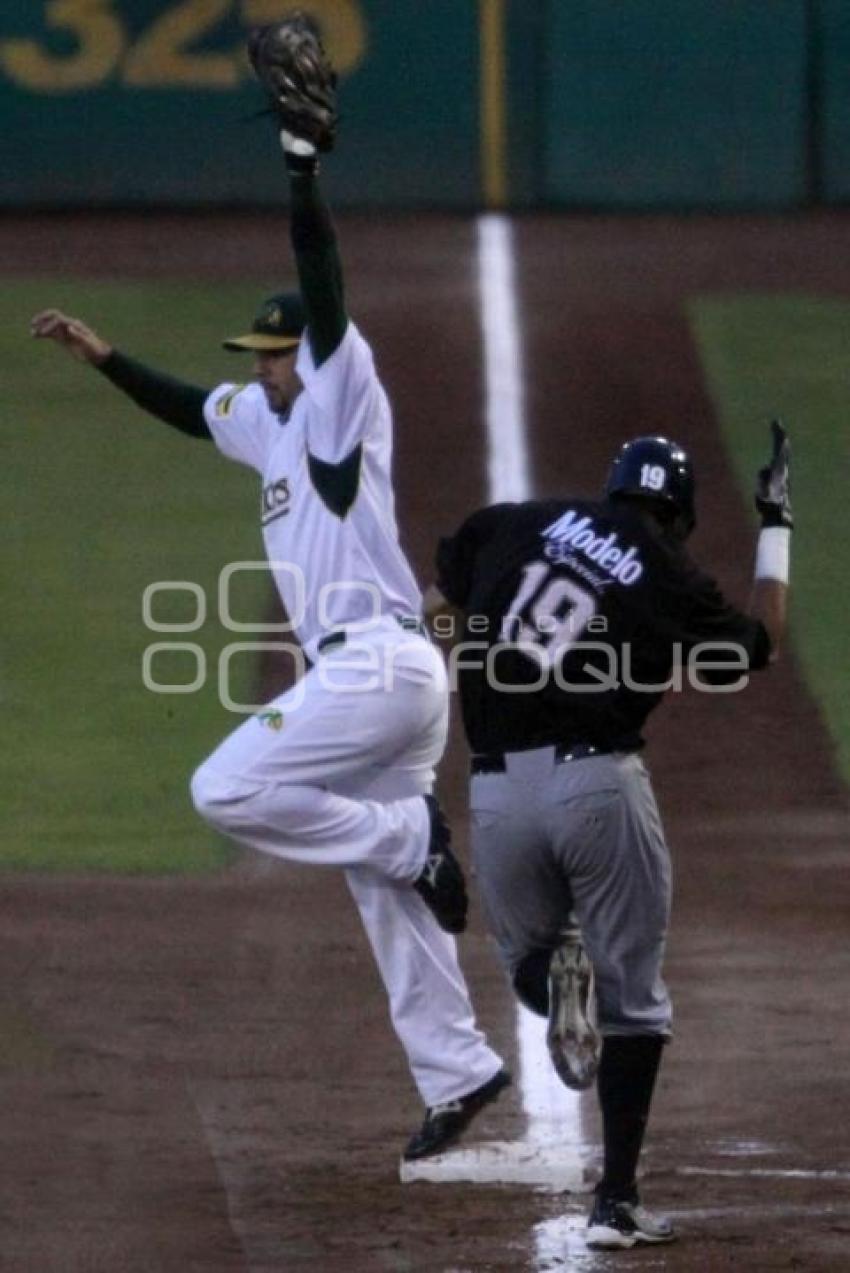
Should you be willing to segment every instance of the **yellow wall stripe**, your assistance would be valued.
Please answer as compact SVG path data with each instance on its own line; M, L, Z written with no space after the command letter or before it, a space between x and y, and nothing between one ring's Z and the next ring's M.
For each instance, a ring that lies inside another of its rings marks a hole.
M506 72L505 27L505 0L479 0L480 48L480 99L481 165L483 194L486 207L502 208L507 201L506 140Z

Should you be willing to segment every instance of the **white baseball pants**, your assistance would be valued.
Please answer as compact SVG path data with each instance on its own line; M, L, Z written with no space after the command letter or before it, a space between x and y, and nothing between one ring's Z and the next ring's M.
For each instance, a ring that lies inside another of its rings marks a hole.
M454 1100L488 1081L502 1066L477 1027L453 937L443 931L411 884L425 864L430 825L422 793L430 792L447 733L448 691L442 658L427 640L389 620L324 654L301 681L235 730L199 768L191 781L195 808L213 827L245 845L291 861L343 868L387 991L392 1022L408 1058L414 1081L427 1107Z

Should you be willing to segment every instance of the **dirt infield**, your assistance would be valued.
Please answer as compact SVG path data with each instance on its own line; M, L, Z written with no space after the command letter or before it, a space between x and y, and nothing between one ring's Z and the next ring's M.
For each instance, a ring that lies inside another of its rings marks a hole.
M805 692L792 652L745 696L675 698L652 721L649 755L677 866L668 973L677 1013L676 1037L665 1058L646 1153L645 1199L672 1212L683 1238L674 1248L609 1257L591 1256L580 1239L586 1200L506 1186L398 1184L398 1151L422 1114L388 1023L382 990L341 878L249 857L215 880L128 880L4 877L2 881L0 1268L5 1273L344 1273L571 1269L842 1270L850 1263L850 1138L846 1073L850 1072L848 805L816 707ZM683 298L697 291L777 287L850 296L850 221L826 215L788 219L524 219L517 232L532 457L540 493L595 491L612 450L625 437L645 431L670 433L692 449L700 477L700 523L694 551L741 601L747 596L751 533L726 463L683 319ZM352 310L372 338L397 414L397 495L405 541L424 580L437 536L484 498L481 362L471 221L351 218L341 221ZM0 218L0 273L258 277L258 295L277 286L286 230L268 217L133 216L121 219ZM483 1024L516 1069L515 1013L477 914L461 951ZM465 849L463 749L455 728L440 786ZM510 1140L524 1134L526 1121L518 1091L480 1118L475 1137ZM598 1125L590 1095L583 1099L582 1127L591 1160L598 1155Z

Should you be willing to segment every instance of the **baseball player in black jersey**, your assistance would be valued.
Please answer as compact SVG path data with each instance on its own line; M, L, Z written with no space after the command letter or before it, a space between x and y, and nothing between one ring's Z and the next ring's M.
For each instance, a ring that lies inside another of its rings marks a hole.
M774 658L784 628L791 527L787 437L775 421L772 460L759 474L755 501L762 517L753 594L747 615L727 603L713 582L688 557L683 544L695 524L693 470L681 447L663 438L640 438L626 444L612 464L603 500L564 499L497 505L478 511L438 547L437 580L425 603L432 619L459 609L465 617L462 639L450 656L459 679L465 729L472 752L472 849L485 915L517 995L531 1010L548 1017L547 1041L554 1066L563 1083L580 1091L596 1079L604 1132L604 1168L588 1227L588 1245L607 1249L672 1240L673 1227L638 1204L636 1170L662 1050L671 1029L671 1006L661 971L670 907L670 859L650 780L641 758L642 726L667 689L691 683L702 689L734 690Z

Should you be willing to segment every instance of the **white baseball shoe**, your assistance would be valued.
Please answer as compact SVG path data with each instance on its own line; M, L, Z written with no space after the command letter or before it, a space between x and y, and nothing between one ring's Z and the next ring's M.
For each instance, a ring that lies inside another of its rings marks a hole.
M640 1243L649 1244L667 1243L675 1240L676 1234L671 1223L666 1217L654 1215L638 1203L612 1199L598 1194L589 1220L586 1239L588 1247L608 1250L629 1249Z
M547 1034L547 1044L553 1065L561 1081L572 1090L585 1090L593 1083L598 1069L601 1051L601 1038L593 1022L594 1007L593 996L594 987L592 966L578 938L570 936L552 954L549 971L549 1014Z

